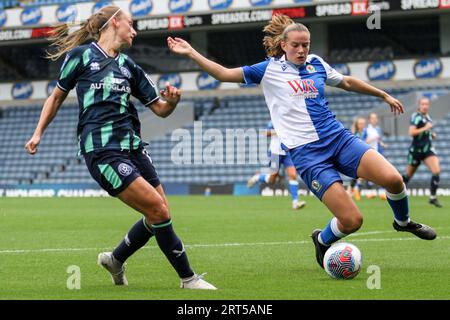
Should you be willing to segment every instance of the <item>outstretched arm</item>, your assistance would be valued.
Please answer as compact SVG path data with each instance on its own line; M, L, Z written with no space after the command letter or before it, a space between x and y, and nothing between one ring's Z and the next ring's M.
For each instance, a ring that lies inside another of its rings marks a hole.
M224 82L235 82L240 83L244 81L243 75L242 68L226 68L221 65L210 60L205 57L198 52L187 42L181 38L177 38L167 37L167 43L169 48L172 52L189 57L191 59L197 63L200 67L203 70L218 80Z
M34 154L37 152L37 148L40 142L42 136L45 130L54 118L56 115L61 105L69 93L63 91L56 86L51 95L47 99L44 104L38 123L33 135L27 143L26 142L25 148L29 154Z
M345 76L341 82L338 87L343 89L349 91L375 96L383 99L386 103L390 105L391 110L395 115L400 114L404 112L404 108L400 101L396 99L391 96L386 92L375 87L357 78L349 76Z

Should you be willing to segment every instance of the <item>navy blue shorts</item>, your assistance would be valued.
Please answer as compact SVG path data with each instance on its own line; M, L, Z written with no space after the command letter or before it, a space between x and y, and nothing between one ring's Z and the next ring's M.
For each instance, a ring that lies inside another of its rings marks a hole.
M422 153L409 151L408 156L408 165L415 167L418 167L421 163L422 161L431 156L436 156L436 153L433 151L435 150L429 150L428 152Z
M357 179L357 170L361 159L365 152L371 147L345 129L335 135L323 138L317 141L294 148L289 151L297 171L310 190L320 199L328 188L335 182L342 182L339 172L345 175Z
M112 196L116 196L125 189L137 178L141 176L155 188L160 185L159 178L146 149L140 149L131 151L111 150L95 151L84 154L84 158L89 171L94 180L106 191Z

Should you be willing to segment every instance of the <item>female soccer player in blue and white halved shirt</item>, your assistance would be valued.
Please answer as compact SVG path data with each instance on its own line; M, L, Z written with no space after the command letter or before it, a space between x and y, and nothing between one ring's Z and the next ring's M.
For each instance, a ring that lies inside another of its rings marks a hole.
M423 239L431 240L436 237L435 231L426 225L413 222L409 217L408 197L401 175L384 157L346 130L329 109L325 94L325 84L347 90L379 97L387 103L394 114L403 113L403 107L400 102L385 92L353 77L342 75L329 66L320 56L309 54L310 42L310 31L303 25L292 21L289 17L276 14L264 29L267 34L263 41L269 58L265 61L253 65L236 68L226 68L204 57L181 38L167 38L169 48L176 53L188 56L204 70L220 81L252 84L256 83L261 85L274 127L285 149L289 151L297 171L309 188L329 209L335 216L323 230L314 230L312 236L316 251L317 262L323 269L323 256L331 244L360 228L363 220L361 213L343 187L339 172L354 178L361 177L384 187L387 191L388 201L395 215L393 225L396 230L410 232Z

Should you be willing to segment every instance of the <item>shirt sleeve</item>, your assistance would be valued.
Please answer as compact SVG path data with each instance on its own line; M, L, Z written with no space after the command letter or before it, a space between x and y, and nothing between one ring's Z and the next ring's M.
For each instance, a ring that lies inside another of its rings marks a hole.
M419 125L420 120L421 120L419 115L416 113L415 113L411 116L410 123L410 124L417 127L418 123Z
M344 77L344 75L343 75L330 66L328 63L322 60L322 63L325 69L327 76L326 84L334 87L340 84Z
M251 66L242 66L244 81L245 84L260 84L261 81L264 75L268 65L269 61L264 61L259 63L258 63Z
M152 80L147 73L145 73L143 69L139 65L134 64L133 66L134 80L132 84L132 95L138 99L142 103L147 106L160 98L157 92L156 86Z
M81 68L81 57L80 50L77 48L69 52L66 56L61 68L57 83L57 85L62 91L68 92L74 88L76 84Z
M326 80L326 84L330 86L334 86L334 87L340 84L344 77L344 76L333 68L325 61L320 57L316 55L310 55L318 59L323 66L325 70L327 78Z

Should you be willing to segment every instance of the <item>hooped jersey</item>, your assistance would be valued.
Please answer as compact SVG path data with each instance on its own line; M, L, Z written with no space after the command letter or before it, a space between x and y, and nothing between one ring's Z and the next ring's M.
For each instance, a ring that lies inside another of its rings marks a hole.
M328 107L328 102L325 97L325 85L337 86L342 80L344 76L332 68L319 56L310 53L307 58L305 64L298 66L286 60L285 56L278 58L271 58L265 61L249 66L242 67L245 84L260 84L262 88L275 130L281 141L286 147L290 149L316 141L339 132L345 128L335 117Z
M115 58L108 56L95 41L89 44L76 47L67 54L61 69L57 86L62 90L67 92L76 87L79 107L79 119L77 133L79 141L80 153L84 154L93 151L109 149L132 150L138 149L143 145L140 134L140 123L137 111L133 104L129 101L131 94L147 106L159 98L155 85L145 72L125 54L119 53Z

